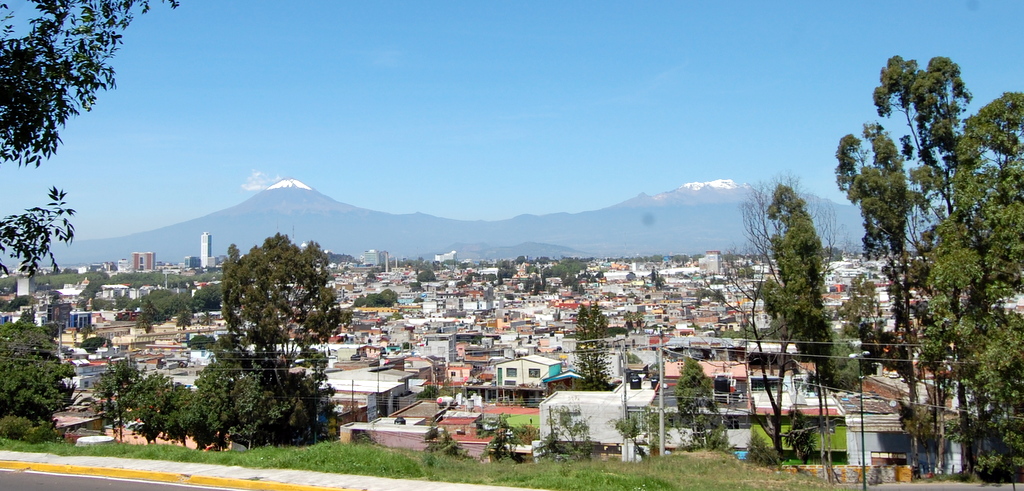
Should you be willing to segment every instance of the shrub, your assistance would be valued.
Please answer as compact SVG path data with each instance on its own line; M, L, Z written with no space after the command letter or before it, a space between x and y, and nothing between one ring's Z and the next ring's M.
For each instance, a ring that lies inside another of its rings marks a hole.
M978 475L984 482L991 483L1004 483L1011 482L1015 468L1009 455L993 452L987 452L979 455L977 459L977 465L976 470Z
M425 434L424 438L427 443L426 451L430 453L435 453L451 457L463 458L468 457L468 453L459 444L448 432L432 425L429 431Z
M42 425L31 428L24 436L23 440L29 443L35 444L60 441L60 434L52 427L46 425Z
M748 446L747 460L757 465L774 468L781 465L781 457L774 447L771 446L768 441L756 433L752 433Z
M8 415L0 419L0 438L4 438L12 440L22 440L28 432L32 429L33 425L32 421L23 417Z
M80 347L90 353L94 353L99 347L106 345L108 340L105 338L96 336L83 340Z

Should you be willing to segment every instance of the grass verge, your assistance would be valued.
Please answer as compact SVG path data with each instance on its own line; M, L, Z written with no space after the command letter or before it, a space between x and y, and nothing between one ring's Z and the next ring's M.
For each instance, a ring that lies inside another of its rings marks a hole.
M730 455L717 453L681 453L637 463L624 463L620 461L597 461L566 463L545 462L517 464L509 463L482 463L472 460L453 459L426 453L392 449L368 444L323 443L309 447L264 447L242 452L204 452L171 445L136 445L120 444L79 447L62 443L30 444L0 439L0 450L48 453L65 456L88 455L200 463L258 468L291 469L395 478L510 486L566 491L613 490L631 491L692 490L817 490L829 488L822 483L809 478L779 473L740 462Z

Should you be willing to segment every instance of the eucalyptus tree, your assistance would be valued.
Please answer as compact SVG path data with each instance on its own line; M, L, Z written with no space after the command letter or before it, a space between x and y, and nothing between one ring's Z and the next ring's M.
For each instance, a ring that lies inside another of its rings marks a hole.
M779 183L775 188L772 200L767 210L768 219L776 223L777 231L769 237L776 274L764 282L764 310L773 318L784 335L795 342L801 356L813 364L818 387L817 394L819 406L818 429L821 441L825 443L828 433L825 417L825 399L826 387L834 387L835 371L832 359L832 331L827 319L822 296L824 292L825 258L821 240L806 202L793 187ZM828 449L822 445L822 461L830 466L830 456L825 454ZM781 430L776 412L776 432ZM830 482L833 473L827 472Z
M956 436L964 446L966 456L977 458L973 447L977 440L986 436L998 436L1011 450L1010 454L1017 466L1024 464L1024 410L1024 366L1019 355L1024 349L1024 317L1016 311L1014 298L1024 293L1024 197L1021 192L1024 175L1024 93L1005 93L966 120L959 150L959 167L952 181L954 196L953 213L938 228L939 244L936 250L933 280L936 285L936 302L948 316L943 320L952 325L945 332L952 334L941 340L954 357L950 364L959 378L958 399L969 401L969 406L961 406L960 428ZM960 398L969 390L969 398Z
M777 369L779 378L784 378L787 371L793 370L792 359L787 355L788 347L795 343L804 357L815 363L819 385L830 386L834 371L829 357L831 353L831 331L827 321L821 297L828 258L835 238L831 225L832 215L827 209L817 209L800 195L796 180L786 179L774 183L755 186L742 207L745 232L750 250L748 257L761 265L761 272L748 280L735 275L733 285L746 299L744 332L752 339L762 359L761 377L772 412L766 417L754 414L769 436L775 451L781 455L783 448L782 415L783 384L769 385L769 369ZM754 320L762 306L770 318L770 325L756 326ZM767 353L761 343L769 339L780 344L779 353ZM823 389L819 391L819 405L824 404ZM830 246L823 248L822 235Z
M865 251L884 261L898 336L888 347L896 367L909 380L912 404L918 403L914 371L909 368L914 354L935 379L931 391L932 422L942 449L944 414L934 409L945 407L948 390L953 386L959 409L951 437L962 443L962 468L969 473L975 468L979 438L999 435L1013 451L1014 458L1024 454L1024 425L1020 424L1021 371L1017 356L1024 345L1024 321L1008 306L1010 300L1024 292L1019 264L1024 260L1024 199L1019 192L1024 181L1024 154L1020 141L1024 132L1024 95L1008 92L965 119L970 96L957 65L947 58L933 58L923 70L915 61L893 56L883 70L873 98L880 117L899 120L906 128L897 140L878 123L866 124L863 141L849 134L841 140L838 152L837 183L861 209L865 222ZM908 350L918 342L919 353ZM907 413L921 412L908 407Z

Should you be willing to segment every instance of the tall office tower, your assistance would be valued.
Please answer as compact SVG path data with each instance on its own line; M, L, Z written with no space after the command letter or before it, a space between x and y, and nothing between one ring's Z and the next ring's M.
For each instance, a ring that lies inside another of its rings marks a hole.
M204 268L214 267L216 264L212 252L212 237L210 233L204 232L201 236L201 249L200 256L201 266Z
M377 250L371 249L372 250L365 251L362 255L363 264L372 266L376 266L380 265L381 261L381 255Z

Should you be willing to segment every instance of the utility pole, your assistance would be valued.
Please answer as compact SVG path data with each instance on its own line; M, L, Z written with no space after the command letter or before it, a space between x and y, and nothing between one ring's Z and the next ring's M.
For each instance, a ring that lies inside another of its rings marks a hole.
M866 463L864 423L864 393L863 384L864 380L863 365L864 357L870 354L867 350L862 352L849 354L849 358L858 360L858 371L860 386L860 441L862 490L867 491L867 482L868 476L866 472Z
M657 347L658 351L659 377L658 381L659 403L659 455L664 457L666 448L665 437L665 413L664 394L665 390L664 377L663 331L662 327L659 327L659 341Z

